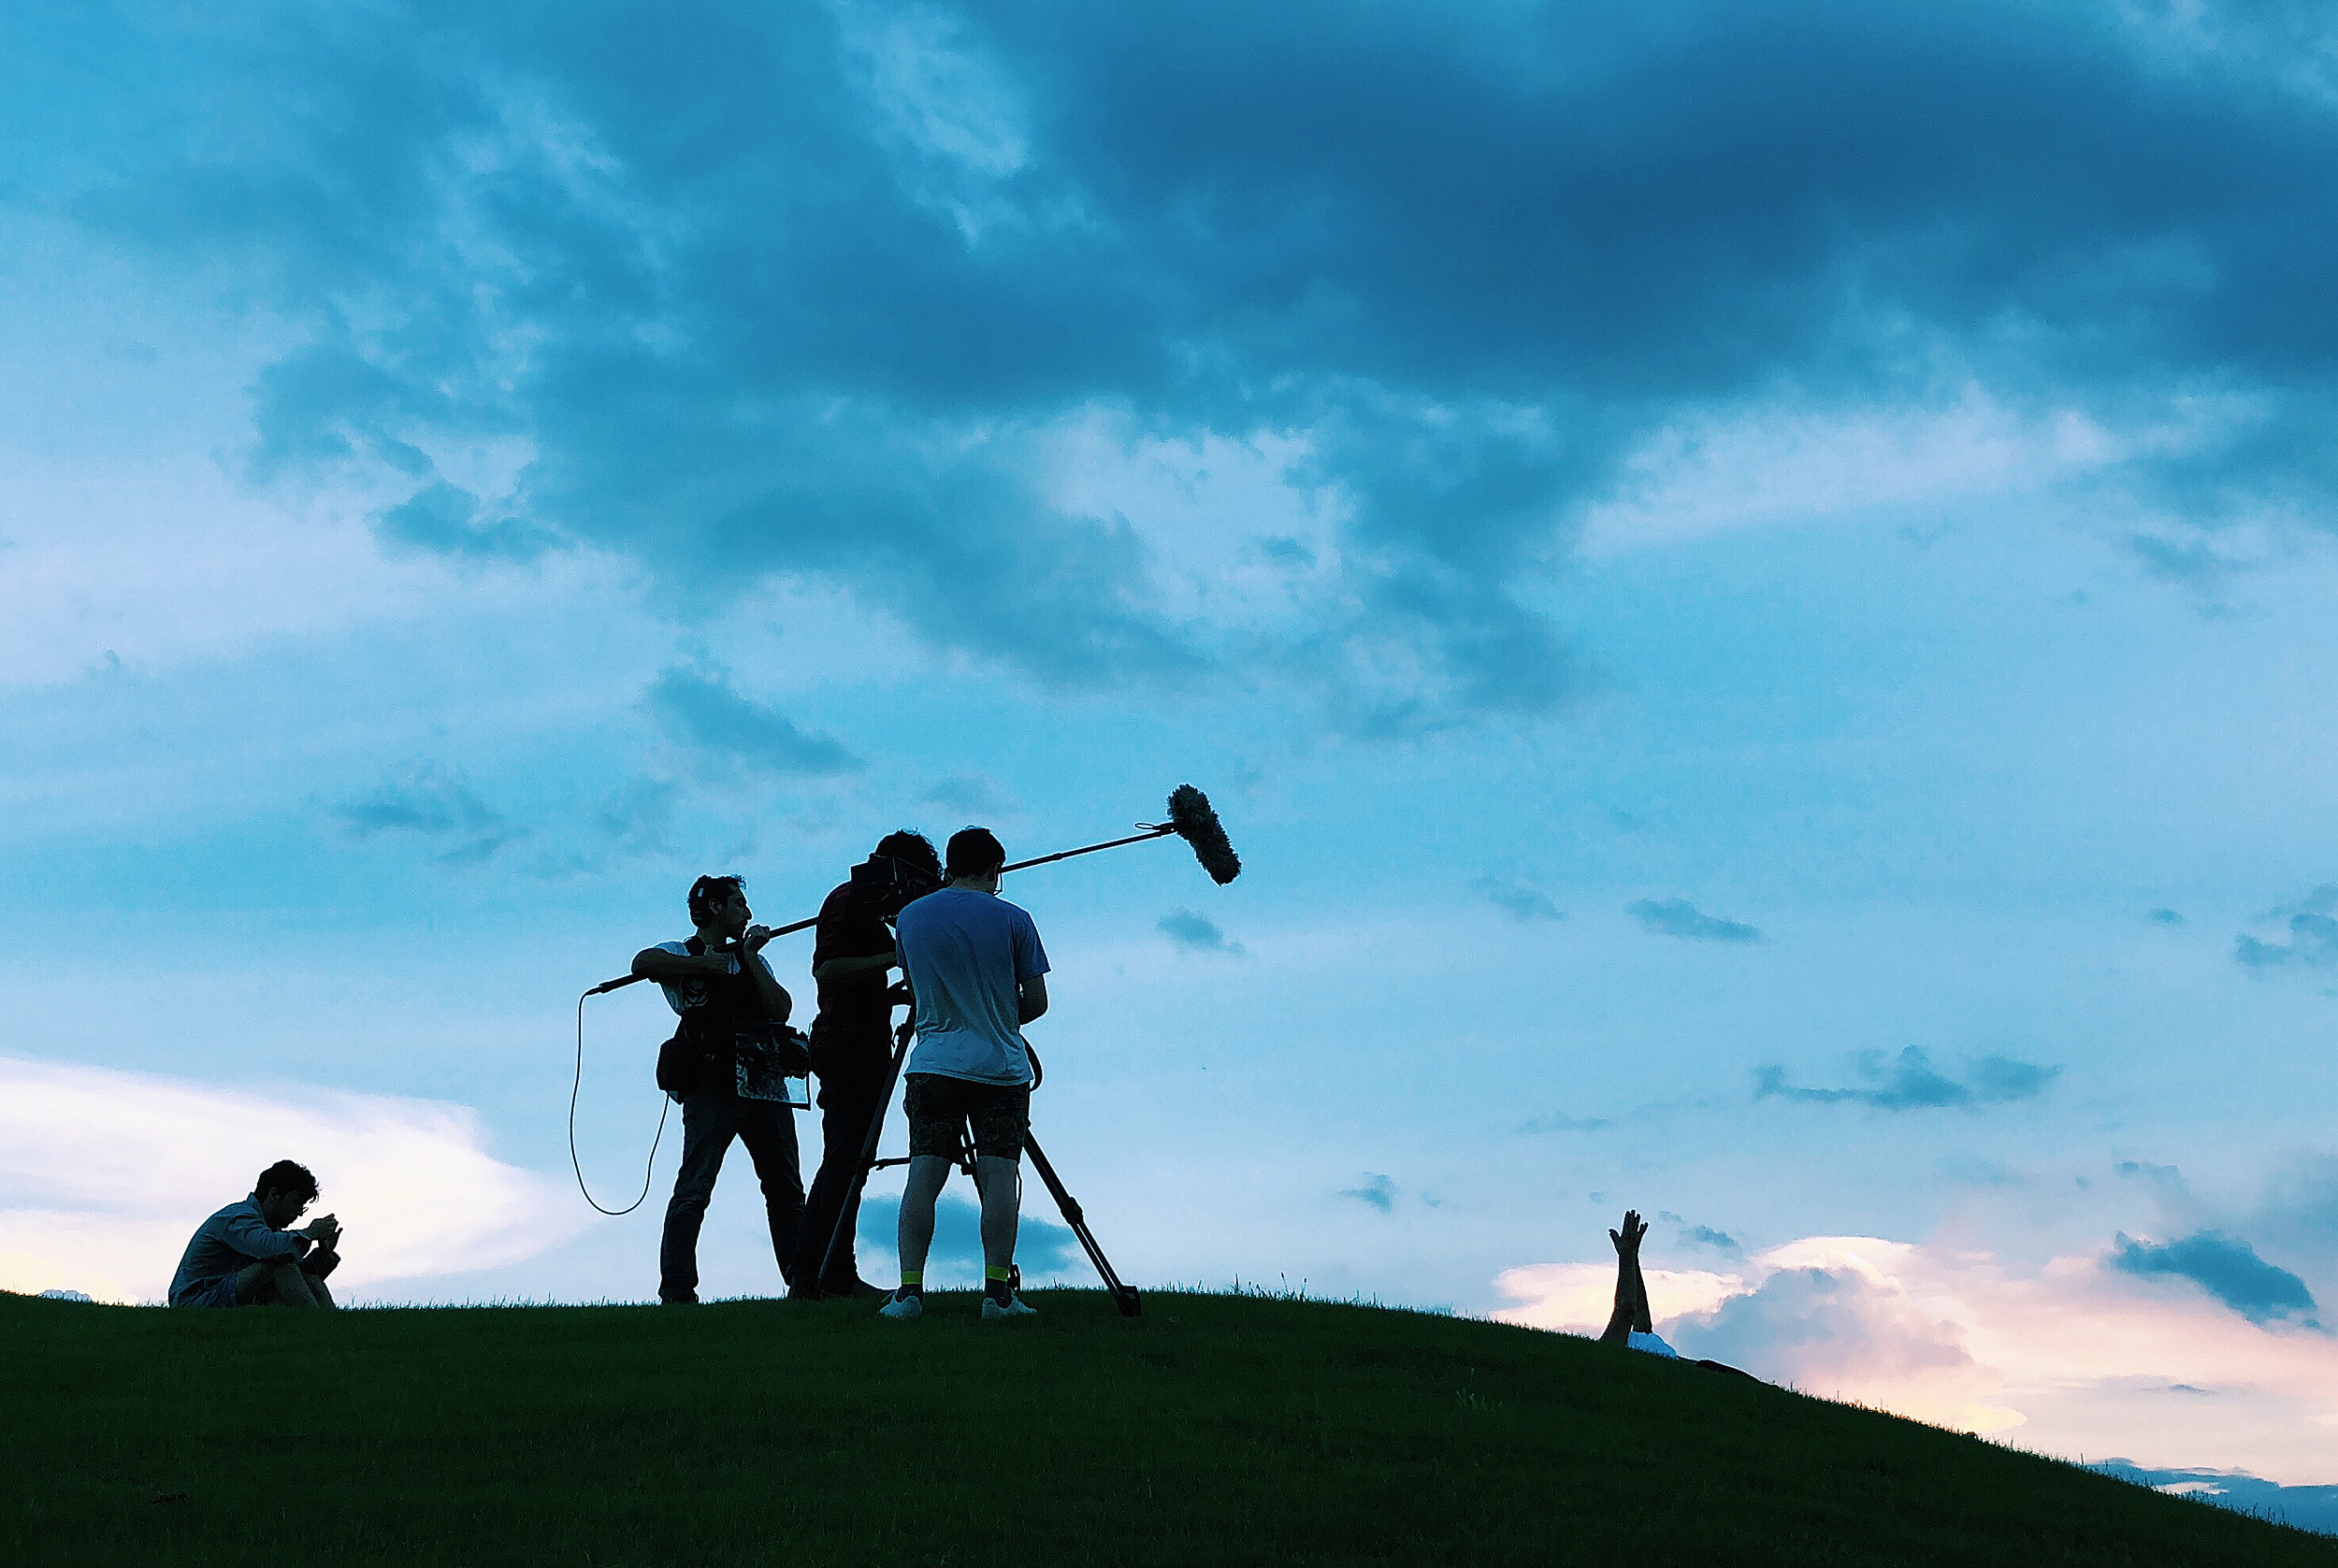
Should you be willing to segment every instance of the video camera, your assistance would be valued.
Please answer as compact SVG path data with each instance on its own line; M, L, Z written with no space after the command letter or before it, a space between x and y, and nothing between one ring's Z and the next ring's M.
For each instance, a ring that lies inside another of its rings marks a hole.
M873 874L862 896L872 902L877 913L889 927L906 904L941 889L945 883L938 864L930 865L914 851L920 847L930 856L931 847L921 839L905 854L885 848L898 836L888 835L868 859Z

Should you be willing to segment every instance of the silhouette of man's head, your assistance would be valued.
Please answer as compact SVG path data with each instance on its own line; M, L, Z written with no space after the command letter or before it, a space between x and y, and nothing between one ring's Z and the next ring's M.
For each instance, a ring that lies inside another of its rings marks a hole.
M745 909L743 879L734 875L700 877L690 888L687 900L689 914L694 927L702 928L734 923L743 932L749 915ZM736 899L738 911L728 923L723 917Z
M319 1194L318 1185L310 1170L289 1159L276 1162L259 1173L253 1192L266 1221L273 1228L281 1229L290 1225Z
M948 841L946 852L946 871L950 878L980 877L1000 870L1005 863L1005 853L999 840L986 827L969 827L953 835Z
M894 859L937 879L942 870L940 858L930 840L915 830L902 829L888 834L876 843L873 853L875 856Z

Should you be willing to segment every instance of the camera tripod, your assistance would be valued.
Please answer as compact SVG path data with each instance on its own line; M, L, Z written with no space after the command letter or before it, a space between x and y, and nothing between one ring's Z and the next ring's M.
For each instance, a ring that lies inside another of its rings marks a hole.
M909 1164L910 1157L878 1158L882 1132L915 1036L915 1012L896 1029L885 1087L862 1144L859 1167L841 1205L837 1221L827 1245L818 1278L832 1277L851 1242L851 1229L867 1179L874 1171ZM1081 1206L1067 1190L1035 1139L1025 1131L1024 1151L1124 1317L1141 1316L1139 1292L1120 1280L1087 1225ZM976 1156L969 1129L960 1128L960 1146L952 1162L974 1179ZM1034 1090L1044 1077L1036 1052L1031 1052ZM1012 1277L1011 1287L1020 1288L1019 1267Z

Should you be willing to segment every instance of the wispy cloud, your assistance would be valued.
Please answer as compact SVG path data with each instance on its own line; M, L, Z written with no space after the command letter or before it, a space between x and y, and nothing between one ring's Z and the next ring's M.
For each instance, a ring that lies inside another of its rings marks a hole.
M1516 921L1523 923L1554 922L1564 920L1566 915L1547 894L1524 882L1490 874L1478 878L1471 885L1475 892Z
M1240 942L1230 940L1217 923L1194 910L1180 910L1161 917L1155 928L1182 950L1192 953L1222 955L1232 957L1243 956L1246 950Z
M669 837L680 787L671 782L644 778L631 781L603 798L595 813L599 825L624 852L642 855L663 854L671 848Z
M469 1108L440 1102L324 1089L248 1091L200 1086L158 1076L0 1057L0 1286L23 1290L71 1287L106 1300L160 1300L195 1228L213 1211L248 1194L256 1172L281 1157L299 1159L319 1176L322 1211L337 1213L349 1238L335 1283L345 1294L391 1280L442 1276L511 1263L547 1250L584 1228L585 1216L561 1185L488 1156L485 1130Z
M1935 1064L1927 1051L1912 1045L1887 1060L1880 1050L1861 1053L1855 1067L1866 1085L1838 1088L1797 1087L1787 1083L1783 1066L1770 1065L1756 1069L1754 1099L1778 1098L1815 1103L1855 1103L1887 1111L1905 1111L1946 1107L1972 1107L2032 1100L2042 1094L2061 1071L1993 1054L1968 1060L1959 1076L1951 1077Z
M1564 1132L1579 1132L1603 1130L1618 1125L1613 1119L1603 1117L1580 1117L1558 1111L1537 1115L1518 1125L1517 1130L1522 1134L1532 1135Z
M1939 1246L1854 1236L1815 1236L1769 1248L1715 1270L1667 1269L1661 1257L1647 1258L1651 1305L1659 1330L1684 1355L1712 1358L1791 1387L1965 1430L2017 1435L2022 1446L2068 1456L2142 1452L2144 1464L2177 1465L2203 1453L2265 1475L2305 1481L2338 1473L2338 1431L2330 1428L2319 1391L2338 1383L2338 1337L2309 1331L2289 1319L2244 1320L2206 1291L2171 1291L2098 1254L2060 1255L2039 1263L1998 1255L1961 1240ZM1610 1255L1580 1261L1533 1265L1502 1273L1496 1284L1519 1304L1494 1316L1539 1327L1595 1333L1609 1313L1616 1267ZM2171 1395L2174 1384L2214 1394Z
M1358 1187L1338 1191L1335 1196L1355 1201L1384 1214L1393 1213L1398 1191L1392 1178L1384 1174L1366 1172L1363 1183Z
M644 705L669 737L704 756L763 773L828 776L858 771L865 764L833 737L803 731L776 709L741 694L727 670L705 671L675 667L663 671L644 694Z
M991 821L1018 814L1021 807L1003 786L986 775L970 770L960 770L949 773L919 793L917 800L964 813L969 820L981 819Z
M1639 899L1627 906L1626 912L1638 920L1646 933L1692 941L1731 942L1759 942L1763 933L1752 925L1707 914L1686 899Z
M363 840L382 835L412 835L442 843L438 858L447 864L475 864L491 858L504 846L525 836L525 830L508 823L460 775L432 761L413 764L400 775L362 795L345 798L333 808L332 814L349 839Z
M2287 968L2316 969L2338 963L2338 919L2332 916L2338 909L2338 885L2322 885L2295 903L2276 907L2268 913L2268 918L2286 919L2290 940L2285 943L2270 943L2243 933L2236 938L2233 957L2237 963L2259 970Z

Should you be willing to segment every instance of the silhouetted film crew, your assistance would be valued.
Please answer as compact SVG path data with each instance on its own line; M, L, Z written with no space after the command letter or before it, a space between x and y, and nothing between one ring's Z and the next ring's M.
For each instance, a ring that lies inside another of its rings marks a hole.
M764 1057L801 1047L785 1029L793 1004L760 954L772 931L754 924L741 878L706 875L694 884L687 898L694 936L643 949L632 961L632 974L658 982L679 1022L674 1035L660 1051L657 1083L684 1108L684 1149L661 1238L659 1299L667 1304L692 1304L698 1298L697 1244L703 1217L729 1144L743 1141L762 1187L774 1258L785 1280L792 1266L804 1203L792 1108L776 1090Z
M249 1198L217 1211L198 1228L182 1257L166 1299L171 1306L228 1307L267 1305L333 1308L336 1304L324 1280L339 1264L339 1224L330 1214L296 1231L288 1229L320 1193L312 1173L291 1160L280 1160L261 1172Z
M1032 1315L1014 1289L1013 1259L1018 1221L1021 1157L1028 1129L1032 1070L1020 1028L1046 1012L1046 958L1031 915L996 893L1006 856L998 840L986 828L969 827L951 837L946 850L946 886L902 908L896 924L898 952L915 1000L916 1045L905 1066L911 1158L899 1216L900 1287L880 1313L889 1318L909 1319L922 1313L923 1269L931 1244L936 1199L971 1129L985 1266L984 1319Z
M942 886L942 863L930 841L911 830L889 833L824 901L818 913L812 968L820 1007L809 1035L812 1067L818 1079L823 1146L820 1165L812 1184L793 1271L794 1293L876 1298L888 1292L861 1279L853 1251L864 1138L890 1086L893 1007L899 997L888 978L898 958L891 921L907 903ZM834 1258L826 1257L841 1224L841 1239Z

